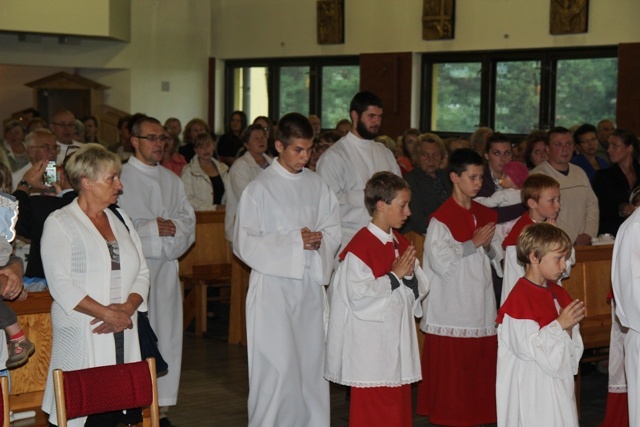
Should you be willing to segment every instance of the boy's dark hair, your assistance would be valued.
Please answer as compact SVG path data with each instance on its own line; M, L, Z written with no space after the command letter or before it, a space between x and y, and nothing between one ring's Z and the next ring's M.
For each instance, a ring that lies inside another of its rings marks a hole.
M461 176L464 171L466 171L468 166L471 165L483 166L483 161L482 156L475 151L471 149L466 148L462 148L453 152L449 160L448 170L450 174L452 172L459 176Z
M491 151L492 144L497 143L507 143L511 146L511 142L508 137L504 134L497 132L493 132L487 139L485 147L485 153L489 153L490 149Z
M294 138L313 140L315 134L312 126L307 118L303 115L299 113L287 113L278 121L276 135L276 140L281 142L284 148L290 145L292 137Z
M518 263L526 267L530 262L529 255L533 253L534 257L539 260L550 252L558 250L566 256L570 255L572 247L572 243L568 235L561 229L553 225L546 223L537 223L525 227L518 238L516 251Z
M364 190L365 198L365 206L372 217L375 211L377 202L381 200L388 204L390 204L396 197L398 192L403 189L410 189L409 184L402 178L388 171L376 172L367 182Z
M590 133L594 133L594 135L597 135L597 131L596 127L590 124L583 124L577 128L574 132L573 135L574 141L576 144L580 144L580 137L585 134Z
M352 100L350 106L350 111L356 111L359 117L364 111L366 111L369 106L373 106L383 108L381 99L376 95L369 91L364 91L356 94Z
M553 178L543 174L537 173L529 176L523 183L521 190L521 201L526 207L528 199L532 199L538 202L540 198L542 191L549 188L560 188L560 184Z

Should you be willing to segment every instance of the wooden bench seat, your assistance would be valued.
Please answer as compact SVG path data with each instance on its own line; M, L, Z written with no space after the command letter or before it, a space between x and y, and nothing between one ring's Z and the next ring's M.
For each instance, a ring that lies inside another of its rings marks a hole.
M190 290L184 299L183 304L183 327L186 329L190 324L195 317L195 331L196 335L201 336L206 334L207 326L207 303L210 301L230 301L231 277L231 264L223 264L193 265L192 271L180 275L180 278L183 283L185 291ZM209 288L221 290L219 296L210 297L206 294Z

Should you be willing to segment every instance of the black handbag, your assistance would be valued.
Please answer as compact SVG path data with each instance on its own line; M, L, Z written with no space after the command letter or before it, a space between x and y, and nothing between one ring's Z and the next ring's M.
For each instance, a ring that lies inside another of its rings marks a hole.
M156 375L168 370L168 365L161 354L156 343L158 342L157 337L151 326L147 312L138 311L138 331L140 348L142 360L144 360L149 357L155 358L156 362Z

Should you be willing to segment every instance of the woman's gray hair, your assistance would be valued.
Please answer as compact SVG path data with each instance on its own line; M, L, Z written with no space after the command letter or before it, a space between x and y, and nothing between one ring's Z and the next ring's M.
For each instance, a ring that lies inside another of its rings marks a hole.
M411 159L412 163L415 167L419 167L420 163L420 153L419 148L423 145L430 143L436 144L437 145L442 159L446 158L447 153L446 148L440 137L434 133L427 132L419 135L414 145L412 154Z
M73 189L79 194L82 187L82 178L86 178L92 181L97 181L103 173L107 172L110 167L114 167L118 174L121 170L121 162L119 158L116 154L111 152L103 146L97 143L87 143L70 156L65 167L65 172Z

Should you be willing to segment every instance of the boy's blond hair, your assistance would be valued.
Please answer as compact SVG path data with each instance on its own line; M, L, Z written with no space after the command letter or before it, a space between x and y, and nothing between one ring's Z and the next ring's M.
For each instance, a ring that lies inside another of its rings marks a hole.
M540 260L547 254L553 251L559 251L568 257L571 253L572 243L568 235L561 229L553 225L546 223L535 223L524 228L517 241L517 246L516 250L518 262L525 267L532 262L529 257L532 253L536 259Z
M528 207L527 200L532 199L537 202L538 202L543 191L550 188L560 189L560 184L555 179L543 174L538 173L531 175L523 182L521 189L521 200L524 205Z

